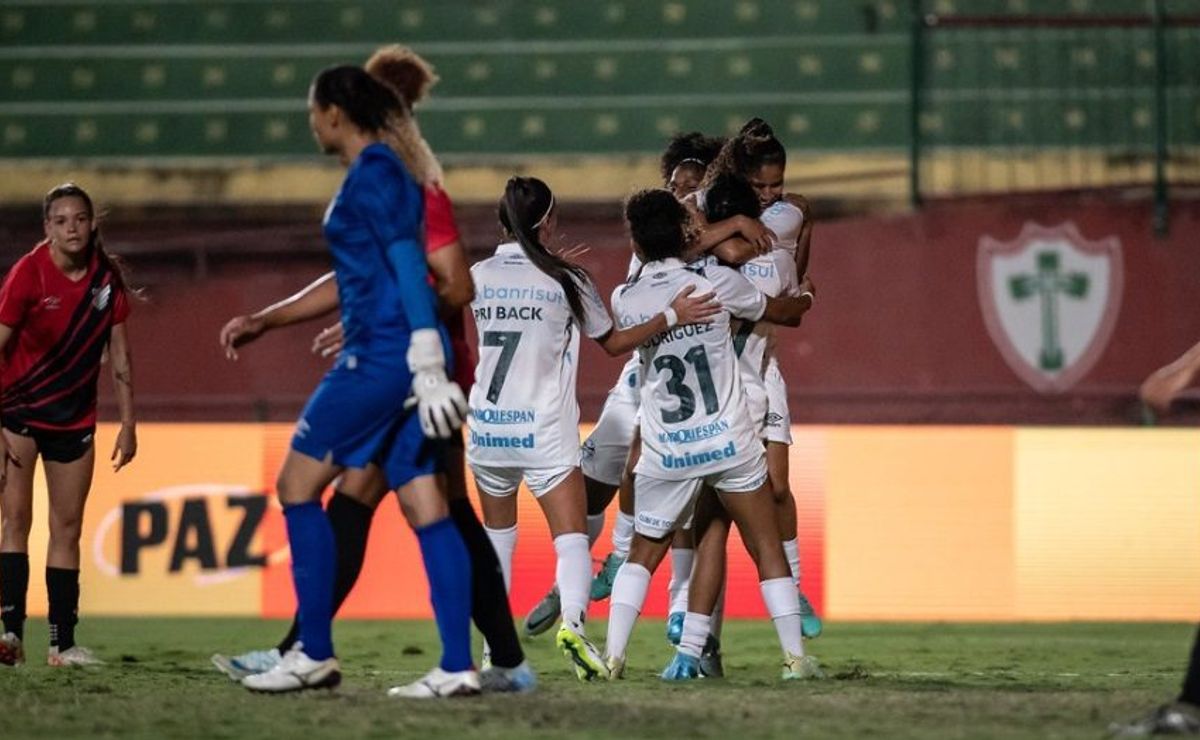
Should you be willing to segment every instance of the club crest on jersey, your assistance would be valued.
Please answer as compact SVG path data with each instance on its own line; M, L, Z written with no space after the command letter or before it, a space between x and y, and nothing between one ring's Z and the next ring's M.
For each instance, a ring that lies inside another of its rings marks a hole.
M1020 378L1041 393L1060 393L1070 388L1090 371L1108 344L1119 313L1123 286L1123 268L1119 238L1113 236L1095 242L1085 239L1072 222L1049 228L1029 221L1014 240L1005 243L988 236L981 237L977 254L977 284L982 313L989 333L1007 364Z
M96 310L101 311L105 310L108 306L111 296L112 285L110 284L98 289L93 289L93 305Z

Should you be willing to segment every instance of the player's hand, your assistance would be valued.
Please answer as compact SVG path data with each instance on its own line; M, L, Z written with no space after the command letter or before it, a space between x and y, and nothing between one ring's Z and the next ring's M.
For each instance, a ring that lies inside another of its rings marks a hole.
M1172 402L1190 383L1192 379L1192 373L1176 368L1167 367L1157 371L1144 381L1139 390L1140 399L1159 415L1166 415L1169 411Z
M445 358L440 333L435 329L419 329L412 334L407 354L407 363L413 375L412 396L405 404L407 409L416 404L423 433L430 438L449 438L465 421L468 409L467 403L462 391L457 384L448 379L445 372Z
M772 248L777 236L759 220L754 218L742 217L739 223L739 231L745 240L751 244L759 255L768 253Z
M235 317L225 324L219 335L219 341L228 360L238 360L237 348L257 339L266 330L265 321L260 317L245 315Z
M676 325L710 323L711 317L722 310L722 306L715 298L715 294L710 292L702 295L695 296L696 285L689 285L681 290L675 297L670 306L674 311L677 317Z
M133 460L137 452L137 442L135 424L122 424L116 440L110 460L113 461L113 470L116 472Z
M335 324L324 329L315 336L312 346L312 352L322 357L337 356L344 347L344 332L342 323L340 321Z

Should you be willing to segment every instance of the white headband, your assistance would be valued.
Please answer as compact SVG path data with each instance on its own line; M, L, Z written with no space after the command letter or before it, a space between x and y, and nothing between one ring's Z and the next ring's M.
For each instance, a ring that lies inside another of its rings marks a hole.
M545 213L533 226L533 230L539 229L546 221L555 207L555 198L553 194L551 194L551 199L548 207Z

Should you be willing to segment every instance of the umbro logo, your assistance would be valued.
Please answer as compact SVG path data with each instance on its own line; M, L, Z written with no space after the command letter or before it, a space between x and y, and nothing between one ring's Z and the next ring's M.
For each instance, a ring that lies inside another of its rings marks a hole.
M766 426L773 427L780 426L783 421L783 416L775 412L768 412L766 416Z

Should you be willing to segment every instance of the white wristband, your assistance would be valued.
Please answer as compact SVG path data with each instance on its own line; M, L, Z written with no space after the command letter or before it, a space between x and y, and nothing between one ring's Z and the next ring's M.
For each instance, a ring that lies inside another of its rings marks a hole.
M668 307L664 310L663 314L667 324L668 329L675 327L678 322L678 317L676 312L672 307Z

